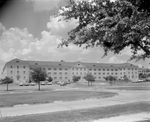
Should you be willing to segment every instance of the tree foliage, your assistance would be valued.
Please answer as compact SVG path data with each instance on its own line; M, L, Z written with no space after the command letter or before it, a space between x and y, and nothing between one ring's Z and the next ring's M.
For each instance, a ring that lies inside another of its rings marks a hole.
M95 80L95 77L90 73L89 73L85 76L84 77L84 78L87 82L88 80L88 87L90 82L92 86L92 82L96 81Z
M127 47L131 48L132 55L130 58L131 60L134 59L138 60L143 59L150 58L150 10L149 1L147 0L115 0L115 2L113 2L109 0L68 0L68 2L67 6L63 7L59 10L58 15L62 17L62 20L69 21L67 20L75 19L78 21L78 25L68 33L68 37L69 36L67 40L63 40L60 46L67 46L71 43L72 43L78 46L85 46L85 48L93 47L98 46L102 47L104 50L104 56L106 56L109 51L113 52L114 54L118 54Z
M111 85L115 83L116 79L116 77L109 75L111 76L107 76L103 78L111 84Z
M72 78L73 82L76 82L76 84L78 80L79 81L81 77L79 76L73 76L73 80Z
M38 86L39 91L40 89L40 82L45 80L47 76L46 71L41 69L40 67L35 67L31 69L33 70L29 73L32 73L30 74L33 81L33 82L38 83L39 88Z
M7 92L8 90L8 84L9 84L13 83L13 79L8 76L5 77L5 78L1 80L2 84L7 84Z
M53 79L50 75L48 78L49 83L50 82L54 81L53 80Z

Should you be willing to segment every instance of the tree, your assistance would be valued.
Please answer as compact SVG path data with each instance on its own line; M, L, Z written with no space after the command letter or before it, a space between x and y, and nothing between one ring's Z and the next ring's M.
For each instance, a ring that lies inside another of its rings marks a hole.
M74 81L77 85L77 83L80 79L82 77L78 76L73 76L73 83Z
M74 19L78 21L78 25L68 33L68 39L63 39L61 44L58 46L67 46L71 43L72 43L78 46L83 46L86 48L98 46L102 47L104 50L104 55L105 57L109 51L114 52L112 53L117 54L121 53L121 51L127 47L131 49L132 54L130 58L131 60L134 59L138 60L143 59L150 58L150 31L149 33L150 27L150 8L149 3L150 1L146 0L116 0L112 2L111 0L68 0L68 1L67 5L61 8L58 13L58 16L61 16L63 21L68 21L72 19Z
M53 79L50 75L48 78L48 82L52 82L53 80Z
M107 82L108 80L111 85L115 82L113 81L116 81L116 77L109 75L111 76L104 77L104 78Z
M84 77L84 78L87 82L88 80L88 87L90 82L92 86L92 82L96 81L95 80L95 77L90 73L89 73L85 76Z
M125 76L124 74L123 79L125 82L129 82L130 80L127 76L126 74Z
M2 84L7 84L7 92L8 90L8 85L12 83L13 83L13 79L8 76L7 76L3 79L2 80Z
M38 83L38 90L40 90L40 82L45 80L47 76L46 71L41 69L40 67L35 67L31 69L33 70L29 73L32 73L30 74L32 79L35 83Z

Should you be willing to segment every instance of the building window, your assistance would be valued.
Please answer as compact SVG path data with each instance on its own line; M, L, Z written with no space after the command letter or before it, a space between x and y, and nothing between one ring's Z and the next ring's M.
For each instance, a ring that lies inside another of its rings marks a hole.
M54 72L55 76L57 73L58 72Z
M25 69L25 66L22 67Z
M113 71L113 69L110 70Z
M62 68L59 68L59 70L62 70Z
M54 77L54 79L57 79L57 77Z
M13 68L13 66L10 67Z
M77 75L79 74L77 73L76 73Z
M67 68L64 69L67 71Z
M105 69L102 70L105 71Z
M100 72L99 74L101 74Z
M88 69L91 71L92 71L92 69Z
M67 75L67 72L64 73Z
M109 69L106 70L109 71Z
M117 69L114 70L117 71Z
M74 72L71 73L74 74Z
M110 74L108 73L107 73L108 75Z
M104 75L106 74L104 73L103 73Z
M17 66L17 69L19 69L19 66Z
M80 73L81 75L83 74L81 73Z
M13 74L13 71L11 71L11 74Z
M62 77L59 78L62 79Z
M101 71L101 69L98 70Z
M48 70L51 70L51 68L48 68Z
M58 73L61 75L62 75L62 72Z
M98 78L101 79L101 77Z
M25 70L24 73L25 75Z
M64 78L67 79L67 77Z
M117 76L117 73L116 74Z
M74 70L74 68L71 69Z
M17 71L17 74L19 74L19 71Z
M112 75L114 74L112 73L111 73Z
M96 71L96 69L93 70Z
M45 70L45 68L42 69Z
M93 74L96 75L96 73Z
M57 68L54 68L54 70L57 70Z
M26 78L24 75L24 80Z

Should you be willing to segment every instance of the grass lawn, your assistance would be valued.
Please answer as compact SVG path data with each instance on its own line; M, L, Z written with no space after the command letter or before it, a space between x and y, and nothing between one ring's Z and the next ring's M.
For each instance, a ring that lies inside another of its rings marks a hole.
M24 104L30 104L47 103L57 101L65 101L81 99L96 97L100 98L107 97L111 97L117 94L118 93L103 92L87 91L48 91L50 92L46 91L42 92L43 91L39 92L27 93L22 93L6 94L0 94L0 107L15 106L13 105Z
M106 107L95 108L89 109L76 110L61 112L50 113L44 114L31 115L16 117L1 118L0 121L1 122L82 122L86 121L91 122L94 120L97 120L101 118L105 118L110 117L122 115L129 114L144 112L150 112L150 103L146 102L141 102L137 103L127 104L122 105L118 105ZM150 122L148 121L142 121L145 122Z
M150 87L142 86L144 87L135 86L137 87L130 86L132 87L126 86L124 87L111 87L113 88L109 87L108 89L112 89L123 90L150 90Z

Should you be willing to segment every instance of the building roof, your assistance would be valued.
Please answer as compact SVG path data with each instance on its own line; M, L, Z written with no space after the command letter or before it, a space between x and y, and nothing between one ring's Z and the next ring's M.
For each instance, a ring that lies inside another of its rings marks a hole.
M15 58L17 59L14 59L6 63L3 69L3 72L7 64L11 63L15 63L18 62L22 64L26 64L30 66L38 65L41 66L45 67L46 66L50 66L55 67L53 66L68 67L83 67L94 68L92 67L99 68L121 68L130 67L134 67L138 68L139 67L130 63L117 63L119 64L111 63L94 63L82 62L78 61L74 62L67 62L62 60L60 61L36 61L22 60Z

